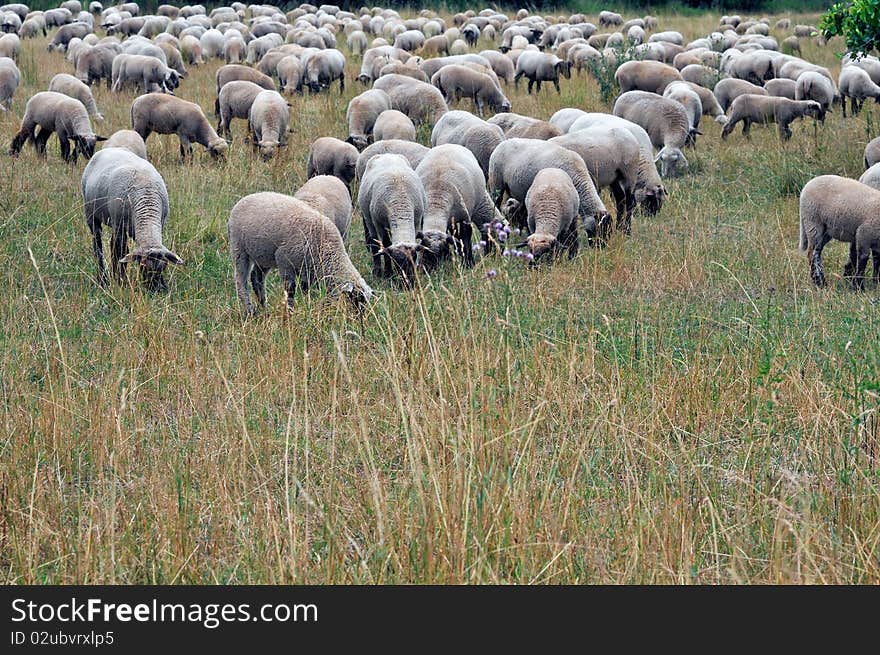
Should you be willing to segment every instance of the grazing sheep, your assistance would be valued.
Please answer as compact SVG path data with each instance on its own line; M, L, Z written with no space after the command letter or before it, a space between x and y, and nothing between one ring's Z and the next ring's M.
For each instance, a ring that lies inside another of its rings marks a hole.
M776 79L768 80L763 87L769 96L782 97L795 100L797 91L797 81L784 78L778 78Z
M638 90L661 94L670 83L683 80L682 75L677 69L662 62L644 60L642 61L629 61L622 64L615 73L615 78L620 88L621 93L633 90Z
M701 64L692 64L684 67L681 71L681 75L684 80L707 88L712 90L719 80L719 72L717 69L705 66Z
M429 152L429 148L415 142L398 140L384 140L370 145L359 154L356 166L356 178L361 181L367 165L372 158L381 154L397 154L405 158L414 171L425 155Z
M880 192L858 181L834 175L823 175L813 179L805 185L800 194L800 230L799 249L806 252L810 267L811 278L818 287L824 287L826 282L821 257L823 249L831 239L850 243L850 257L844 269L844 277L851 277L854 288L862 288L868 259L873 255L875 281L880 274Z
M859 179L860 182L869 186L877 190L880 190L880 167L876 164L868 168Z
M379 72L378 77L394 74L403 75L424 82L430 82L427 76L422 70L397 61L393 61L383 66Z
M464 96L472 99L481 118L484 116L483 109L486 104L494 112L508 112L511 108L510 102L505 96L495 81L488 75L476 71L466 66L455 64L451 64L442 68L432 76L431 83L443 92L445 102L450 105Z
M311 178L315 176L332 175L342 180L349 191L356 172L356 167L359 155L357 148L351 144L332 137L321 137L314 141L311 145L307 162L307 177Z
M663 93L663 97L679 102L685 109L687 113L691 129L689 135L689 143L692 144L690 137L701 134L698 130L703 113L702 102L700 96L689 86L687 82L674 82L666 87Z
M0 110L6 111L11 109L12 99L21 81L21 74L14 61L10 58L4 57L0 57Z
M274 157L278 148L286 145L289 120L289 107L287 101L275 90L262 90L254 99L249 112L249 127L254 147L259 149L261 155L265 161Z
M219 113L218 134L231 140L231 121L236 118L248 120L253 103L257 96L265 89L252 82L244 80L236 80L226 84L221 88L218 99L219 103Z
M283 92L290 94L297 92L301 92L302 88L305 69L300 58L296 55L286 55L277 62L276 71Z
M579 198L578 193L568 173L558 168L548 167L537 172L526 194L524 206L527 214L527 222L530 235L518 247L527 247L534 258L532 264L546 257L554 257L563 249L567 249L569 258L573 258L578 252L577 218L579 207Z
M389 278L396 272L400 273L405 284L412 283L423 248L418 242L416 234L421 231L426 203L425 192L421 181L403 156L392 154L381 154L371 158L367 164L362 178L358 195L358 204L363 216L367 245L373 259L373 274L378 277L383 274L382 263L384 258L384 275Z
M547 140L555 136L562 135L562 130L548 122L509 112L497 114L487 121L491 124L498 125L502 130L506 138L522 138Z
M415 170L425 190L426 202L423 224L416 237L422 247L422 263L429 272L450 257L453 247L468 267L473 266L474 260L471 242L474 224L483 234L488 231L482 226L491 222L496 218L494 205L486 189L486 181L473 154L462 145L446 144L431 148Z
M240 64L245 61L247 54L247 45L245 41L242 37L233 36L224 40L222 51L223 58L226 64Z
M467 148L475 157L484 176L488 176L489 160L493 151L505 138L504 133L500 127L482 120L468 112L460 111L450 111L439 120L432 131L431 140L432 147L447 144L455 144Z
M577 190L580 202L578 211L591 244L597 232L597 226L606 225L610 217L595 188L586 165L581 157L572 151L560 145L534 139L513 138L505 140L495 150L490 159L488 185L491 194L495 195L496 207L501 207L506 195L523 203L536 174L543 168L556 167L566 171ZM522 208L510 220L518 227L527 227Z
M108 88L111 88L112 82L113 61L117 55L117 50L111 45L106 44L96 46L82 52L77 59L75 75L79 80L88 85L105 80Z
M811 71L805 71L798 78L795 84L795 100L815 100L821 105L824 112L831 111L831 107L836 99L836 93L833 83L821 74Z
M783 40L780 44L781 51L786 54L794 54L801 55L801 48L799 39L795 36L789 36Z
M261 307L265 305L265 272L277 268L285 287L288 307L292 305L296 289L306 291L313 286L326 286L329 292L334 294L343 293L357 306L373 297L372 290L355 268L347 253L339 231L332 221L301 200L277 193L265 192L248 195L237 202L231 212L228 224L230 251L235 272L235 282L237 294L247 314L254 315L255 307L248 291L248 279Z
M491 68L499 79L503 80L507 84L514 83L515 73L515 68L511 59L503 54L493 50L480 51L479 55L489 62Z
M15 34L5 34L0 37L0 57L6 57L14 60L17 59L21 46L19 37Z
M583 110L575 108L563 108L554 113L552 117L550 118L549 123L555 126L560 130L562 134L567 133L574 122L587 113Z
M215 115L219 117L219 95L220 91L225 84L232 81L241 80L250 81L267 90L275 90L275 84L272 78L250 67L236 64L227 64L218 69L216 75L216 85L217 99L215 102Z
M687 170L688 162L681 149L687 144L695 141L696 134L691 125L685 108L676 101L642 91L630 91L618 97L613 108L614 115L624 118L641 126L648 133L654 146L660 150L658 157L661 163L661 173L665 177Z
M80 101L85 107L90 116L99 122L104 120L103 115L98 111L95 100L89 87L72 75L60 73L54 76L50 82L47 90L65 94Z
M737 97L748 94L753 95L767 95L767 91L763 87L752 84L744 80L731 78L727 78L719 81L715 87L713 92L719 104L725 113Z
M199 39L192 35L182 35L180 38L180 50L182 55L188 64L196 66L200 65L204 63L204 55L201 43Z
M138 97L132 104L130 111L132 127L145 141L151 133L164 134L177 134L180 142L181 159L192 158L192 141L205 146L214 158L225 156L229 145L212 128L199 105L166 94L151 93Z
M600 27L608 27L612 26L623 25L624 21L621 15L617 13L609 11L600 11L598 20Z
M140 263L143 280L151 291L165 292L168 288L162 273L169 262L180 266L184 263L179 256L163 245L162 234L169 212L168 192L160 174L149 162L125 148L113 147L103 149L94 156L84 170L81 185L84 204L84 215L93 237L93 250L98 270L98 284L105 287L108 281L103 251L102 228L105 224L112 231L111 252L111 267L118 281L124 280L126 264L132 262ZM133 238L138 246L133 252L128 253L128 238Z
M335 176L329 175L319 175L310 178L294 195L295 198L304 202L326 217L330 218L339 231L344 242L347 238L352 218L352 203L349 190L345 183Z
M416 141L416 130L414 125L410 119L404 114L396 110L384 110L377 118L373 128L373 137L374 141L379 141L387 139L395 139L411 141Z
M32 141L38 154L45 156L47 141L53 132L58 134L63 160L69 163L76 163L78 154L89 160L94 153L96 142L105 141L105 137L98 136L92 131L87 110L81 102L64 94L48 91L35 94L27 102L19 131L13 139L10 150L10 155L17 156L26 141ZM74 149L69 146L72 140Z
M69 42L74 38L84 39L88 34L93 33L93 29L85 23L77 22L63 25L57 30L47 47L49 51L58 50L65 51Z
M371 89L360 94L350 101L347 108L346 117L349 127L349 136L346 141L352 144L359 150L363 150L371 141L376 120L381 113L392 108L391 99L387 93L380 89Z
M839 78L839 93L843 116L846 117L846 98L850 99L851 114L855 115L861 110L864 100L868 98L874 98L875 102L880 103L880 87L872 81L868 73L864 69L850 65L842 67Z
M703 115L712 117L717 123L722 124L727 123L727 117L724 113L713 92L707 88L690 82L684 82L700 97Z
M368 46L367 38L363 31L357 30L347 35L347 46L352 55L357 56L362 55L367 50Z
M340 93L344 92L345 86L345 57L340 51L333 49L326 49L313 53L306 64L304 77L308 82L309 88L312 93L318 93L322 88L329 87L333 81L338 80L340 85Z
M570 79L572 63L561 59L556 56L535 51L525 51L518 58L516 64L514 82L517 86L520 78L524 76L528 78L528 94L532 93L533 85L540 92L542 81L552 81L558 93L561 93L559 82L559 75L562 74L565 78Z
M405 76L390 75L378 79L374 84L374 89L386 90L390 99L392 107L404 113L417 125L427 123L433 126L441 116L449 110L440 90L433 86Z
M126 84L132 83L136 85L141 84L143 88L143 93L154 92L157 88L163 92L168 93L179 86L179 76L176 71L167 67L163 62L153 56L129 54L120 54L113 61L113 83L111 88L114 93L120 92Z
M785 98L762 95L747 94L737 97L733 102L729 110L728 120L721 133L722 138L726 139L739 122L743 123L743 135L748 137L752 123L766 124L777 123L779 135L782 140L786 140L793 136L789 126L794 120L808 116L821 121L824 120L825 111L819 103L813 100L795 101Z
M869 142L866 147L864 153L864 163L866 169L874 165L875 163L880 162L880 137L877 137Z
M115 131L104 144L103 149L114 148L122 148L128 150L143 159L148 160L146 145L142 137L136 132L126 129Z

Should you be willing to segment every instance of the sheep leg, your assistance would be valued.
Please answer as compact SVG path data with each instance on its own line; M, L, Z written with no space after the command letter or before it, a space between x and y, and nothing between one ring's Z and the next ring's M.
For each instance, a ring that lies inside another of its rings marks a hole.
M192 160L193 152L192 145L187 135L180 133L179 135L181 159L182 162L186 162L188 159Z
M384 256L384 269L383 274L385 278L391 278L394 274L395 263L391 257L386 252ZM383 248L389 248L391 244L390 236L387 234L383 234L382 241Z
M554 79L553 82L557 93L561 94L560 84L559 83L558 79Z
M20 152L23 145L29 140L33 140L34 136L33 136L35 125L27 123L23 123L21 128L14 138L9 151L11 155L15 156Z
M811 276L817 287L824 287L826 283L824 272L821 259L822 250L830 238L824 234L820 241L814 245L808 247L808 257L810 261L811 271Z
M520 72L515 75L514 80L514 84L516 89L518 90L518 83L523 74L524 73Z
M532 93L534 82L533 80L529 79L528 86L528 94L532 94Z
M629 234L627 210L627 194L623 187L618 180L611 184L610 189L615 202L617 215L616 217L615 228L618 230L623 230L625 234Z
M851 97L850 99L850 103L851 115L853 116L857 115L858 111L857 105L857 101L855 97Z
M536 80L536 92L539 93L540 93L541 89L541 80Z
M114 229L111 252L111 263L114 274L118 282L122 283L125 278L126 270L126 264L120 260L128 253L128 247L127 234L125 229L121 224L117 224Z
M65 137L59 134L59 139L62 158L65 162L70 163L75 163L75 151L72 155L71 150L70 141ZM45 144L44 146L43 152L45 152Z
M743 127L742 132L743 136L748 137L749 137L750 133L750 130L752 121L748 119L744 119L743 122Z
M875 284L880 282L880 250L872 250L873 270L873 277Z
M36 151L39 155L45 157L48 138L52 133L52 131L41 127L33 138ZM63 145L62 147L62 154L63 152Z
M102 287L106 287L108 283L108 278L106 270L102 238L102 225L99 220L90 222L90 228L93 235L93 253L96 260L98 270L97 283Z
M244 252L240 250L234 255L236 293L246 312L249 316L255 314L255 309L247 288L247 281L252 264L248 255Z
M790 139L792 135L792 131L789 127L788 123L779 123L778 128L779 133L780 137L783 141Z
M848 278L853 276L856 270L858 255L857 247L855 241L850 243L849 258L844 267L843 274L843 278Z
M847 117L846 110L846 97L842 92L840 95L840 101L842 110L842 114L845 119Z
M577 254L579 250L579 241L577 227L577 221L573 220L570 225L563 240L563 245L567 248L569 259L573 259Z
M483 108L483 102L474 94L473 100L478 112L479 117L482 118L484 117Z
M339 78L340 86L340 94L343 94L345 90L345 78L344 74L345 73L341 74Z
M867 248L858 248L858 257L856 265L855 275L852 281L853 288L856 290L862 290L864 287L864 275L868 261L872 254L871 250Z
M722 139L726 139L732 132L736 125L739 121L737 118L736 120L728 121L724 126L722 130L721 135Z
M251 271L250 275L251 285L258 299L258 301L261 306L265 306L265 271L260 267L255 265Z

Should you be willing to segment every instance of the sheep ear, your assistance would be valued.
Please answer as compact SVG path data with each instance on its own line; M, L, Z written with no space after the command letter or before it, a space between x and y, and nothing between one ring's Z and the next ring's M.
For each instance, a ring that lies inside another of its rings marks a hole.
M96 136L96 141L99 142L107 141L108 139L108 137L100 136Z

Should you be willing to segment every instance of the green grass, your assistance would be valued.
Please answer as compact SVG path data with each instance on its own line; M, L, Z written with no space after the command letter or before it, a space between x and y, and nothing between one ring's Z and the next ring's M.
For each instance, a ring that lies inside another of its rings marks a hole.
M706 120L689 175L669 182L670 199L656 218L637 217L631 238L615 237L607 248L536 270L499 258L480 261L472 272L449 266L408 293L372 279L357 213L349 246L354 263L383 294L362 318L319 293L299 298L288 315L276 274L270 276L268 313L244 322L234 291L224 223L238 198L261 189L292 192L303 182L308 145L320 135L346 136L345 104L363 88L353 82L344 92L293 98L291 145L272 163L261 162L241 141L244 125L236 121L229 162L217 165L200 149L193 165L180 165L175 137L150 137L150 157L166 179L173 206L164 241L188 262L170 274L168 296L150 296L136 284L98 289L78 188L83 165L64 166L53 138L44 162L28 146L17 161L3 155L0 207L0 325L0 580L18 583L490 583L877 583L880 579L880 440L877 433L879 330L877 287L855 294L838 278L817 292L797 247L799 188L817 174L860 175L862 150L879 118L873 105L855 120L833 112L822 129L798 122L793 140L781 144L772 126L720 141L718 125ZM24 82L9 113L0 115L0 143L10 143L27 98L71 65L32 40L23 51ZM565 105L607 112L592 78L576 77L536 97L508 88L515 111L544 118ZM215 63L191 71L178 93L211 112ZM131 94L114 95L95 89L106 133L126 127ZM718 15L663 20L691 38L711 31ZM805 44L803 56L836 69L837 41L825 48ZM848 248L835 242L826 249L827 270L841 272Z

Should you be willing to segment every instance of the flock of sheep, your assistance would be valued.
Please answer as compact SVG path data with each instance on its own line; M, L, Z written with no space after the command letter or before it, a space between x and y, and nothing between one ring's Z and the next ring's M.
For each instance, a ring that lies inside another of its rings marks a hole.
M589 245L601 246L616 228L628 235L635 211L659 212L667 195L662 179L688 171L686 149L695 146L704 114L720 125L725 139L739 123L747 136L753 123L776 123L781 139L791 138L790 123L805 116L821 123L837 101L855 115L868 97L880 102L880 59L848 55L838 76L799 57L801 39L821 39L814 27L781 20L771 27L775 34L792 33L778 43L768 21L723 16L717 31L687 43L679 32L663 31L653 16L628 20L613 12L601 12L595 25L582 14L542 18L522 9L511 17L489 9L456 14L448 22L428 9L409 19L381 7L348 12L331 5L304 5L285 13L275 6L234 4L207 12L202 6L159 6L156 15L142 16L136 2L107 7L70 0L44 13L16 3L0 7L0 109L6 110L22 79L15 61L23 39L47 37L49 50L63 52L74 74L58 73L45 91L30 98L9 152L15 157L28 141L43 155L50 134L57 134L64 160L90 159L82 175L82 194L101 285L108 283L101 231L111 231L111 272L122 280L127 263L136 262L149 289L164 290L163 268L183 261L163 245L162 234L170 209L164 178L148 160L145 142L152 133L178 135L182 159L190 158L195 142L219 159L226 155L232 120L246 120L253 148L265 159L275 157L293 124L285 94L345 88L346 57L336 46L342 40L361 65L357 81L368 87L347 105L348 140L318 137L308 152L308 182L292 196L268 192L245 196L232 209L227 227L238 297L248 314L265 303L264 273L277 267L289 297L319 284L358 303L370 300L373 291L352 263L345 247L352 219L354 188L375 277L397 278L404 284L454 258L471 267L478 249L488 253L511 248L533 262L579 251L579 224ZM880 139L865 148L866 173L860 181L834 176L816 177L802 190L800 247L807 251L814 282L824 285L821 250L833 238L852 244L845 275L860 287L872 252L877 276L880 256ZM586 70L597 74L611 68L620 91L610 114L565 107L546 121L514 113L504 90L526 78L529 94ZM105 138L94 133L91 120L103 120L89 86L103 82L116 94L133 87L141 94L131 103L131 127ZM216 76L216 131L199 105L182 99L188 67L223 59ZM419 125L431 127L431 148L415 142ZM613 219L598 192L607 187L615 202ZM522 232L525 241L513 247L507 240ZM480 40L495 47L477 51ZM465 101L476 113L458 109Z

